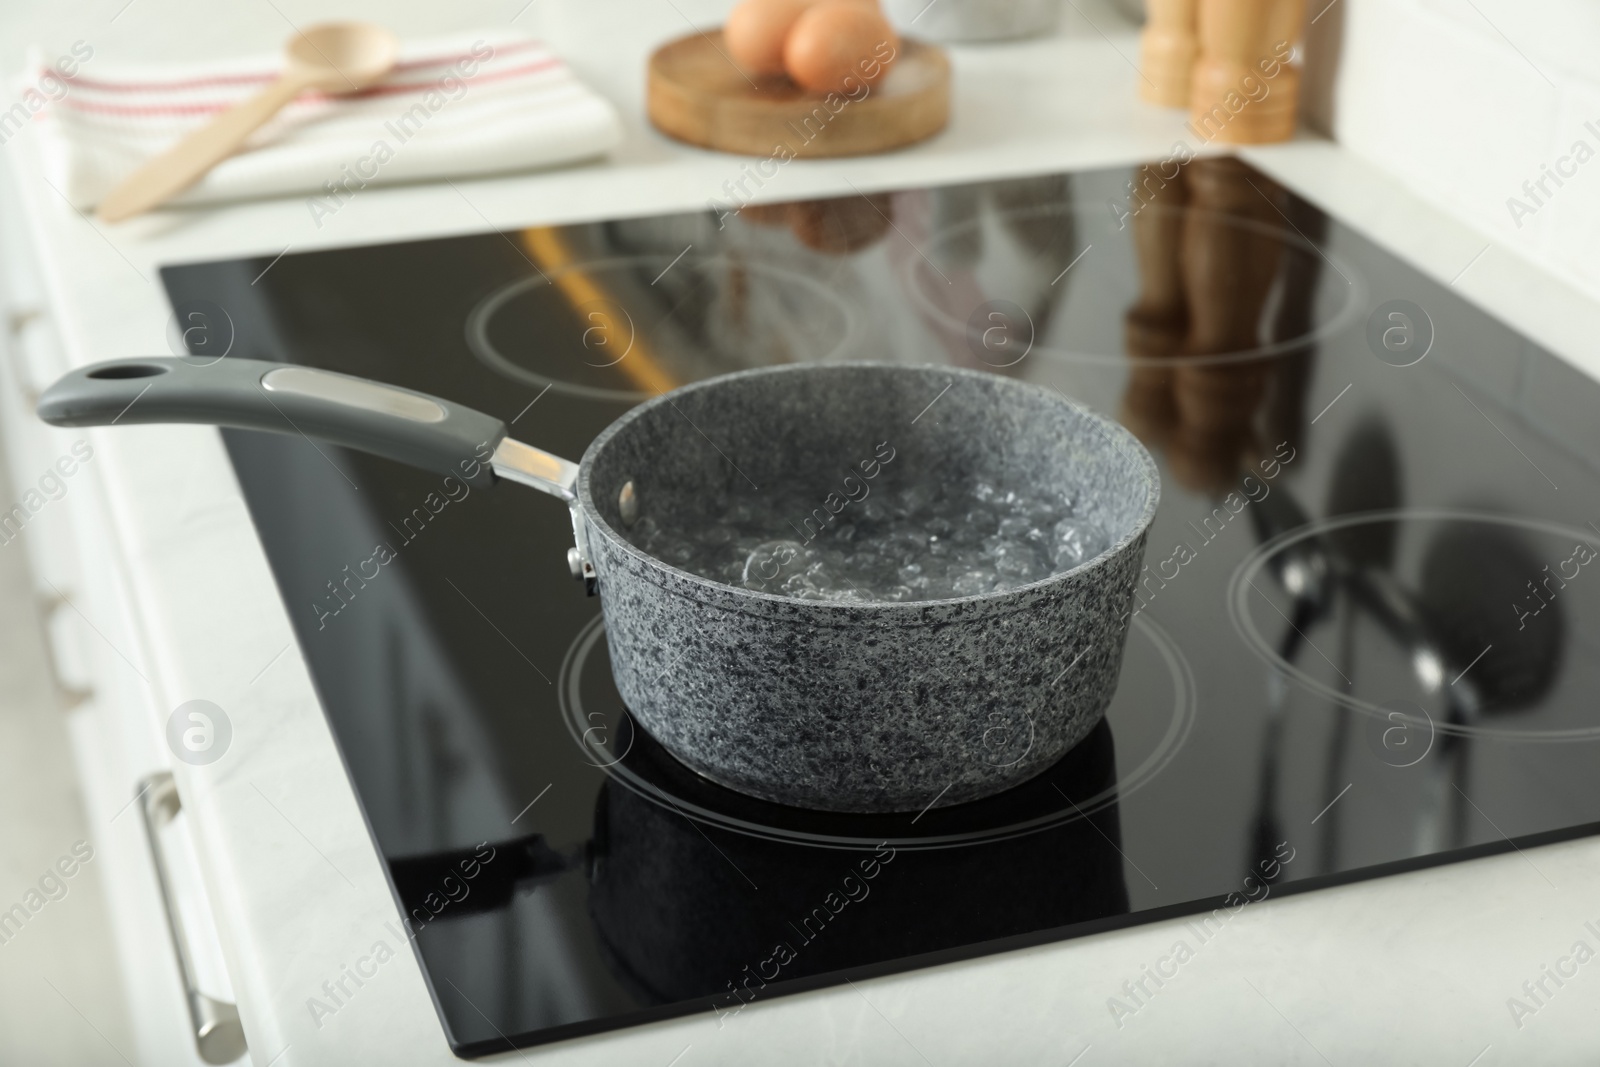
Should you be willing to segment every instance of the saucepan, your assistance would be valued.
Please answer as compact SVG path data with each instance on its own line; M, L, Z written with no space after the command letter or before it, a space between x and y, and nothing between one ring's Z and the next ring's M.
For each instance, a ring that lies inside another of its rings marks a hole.
M509 479L556 496L570 507L574 536L568 564L601 599L615 685L636 721L687 767L722 785L772 802L844 812L918 811L989 796L1048 768L1099 722L1115 688L1148 527L1159 499L1155 462L1129 432L1052 391L990 374L943 367L864 363L790 364L741 372L696 382L637 405L600 434L577 464L514 440L501 420L441 398L337 373L289 364L229 359L202 368L164 357L127 359L81 368L49 387L37 407L44 421L62 426L187 422L304 435L485 485ZM752 550L748 537L772 527Z

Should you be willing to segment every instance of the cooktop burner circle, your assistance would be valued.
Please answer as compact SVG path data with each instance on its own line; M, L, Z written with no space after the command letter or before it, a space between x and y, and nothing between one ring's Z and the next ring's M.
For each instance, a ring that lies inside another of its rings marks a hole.
M517 382L586 399L634 404L692 380L776 362L819 362L837 358L856 333L855 313L844 299L813 277L734 254L686 253L621 256L569 263L505 284L480 301L467 316L465 334L468 347L485 366Z
M1600 741L1600 714L1590 724L1578 720L1589 700L1560 698L1600 686L1600 668L1580 642L1600 618L1600 567L1585 573L1600 554L1600 533L1552 521L1474 510L1397 508L1319 520L1277 536L1252 551L1233 572L1226 597L1234 629L1253 653L1302 687L1340 705L1376 719L1392 718L1398 702L1418 707L1432 700L1434 712L1422 711L1429 733L1519 742ZM1376 636L1343 666L1317 641L1325 624L1331 629L1338 611L1350 612ZM1377 572L1341 558L1341 545L1358 542L1389 544L1394 564ZM1268 630L1296 648L1292 626L1314 654L1287 658ZM1325 572L1336 595L1304 576Z
M1158 624L1142 615L1134 618L1122 678L1158 679L1164 700L1114 699L1102 729L1118 730L1143 750L1133 755L1137 762L1120 781L1113 770L1106 786L1073 798L1072 760L1092 746L1081 743L1048 770L997 797L913 814L855 815L809 811L757 800L711 782L676 761L642 730L636 729L614 689L603 648L604 619L598 615L578 633L564 658L556 685L564 721L581 757L635 794L683 816L738 833L774 841L818 847L870 851L886 843L898 849L933 849L968 846L1008 839L1065 825L1117 802L1152 780L1180 751L1194 723L1197 701L1192 669L1179 648Z
M1353 267L1292 229L1220 211L1147 204L1131 221L1099 206L1066 202L1019 208L999 208L936 231L907 268L907 283L916 306L943 332L960 340L980 361L997 366L993 336L1004 336L1006 349L1026 347L1031 357L1110 367L1203 367L1263 360L1306 348L1347 328L1366 304L1366 287ZM1208 340L1194 351L1190 325L1203 324ZM1272 337L1274 320L1291 323L1288 336ZM1053 331L1071 342L1049 340Z

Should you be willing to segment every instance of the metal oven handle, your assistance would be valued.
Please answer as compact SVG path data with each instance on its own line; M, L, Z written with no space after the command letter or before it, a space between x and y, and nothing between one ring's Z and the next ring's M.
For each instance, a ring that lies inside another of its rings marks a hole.
M247 1047L241 1021L235 1005L206 995L198 989L193 959L172 891L172 882L159 831L173 820L182 808L173 774L159 771L140 782L141 807L170 933L184 986L198 1051L202 1059L209 1064L229 1064L245 1053Z

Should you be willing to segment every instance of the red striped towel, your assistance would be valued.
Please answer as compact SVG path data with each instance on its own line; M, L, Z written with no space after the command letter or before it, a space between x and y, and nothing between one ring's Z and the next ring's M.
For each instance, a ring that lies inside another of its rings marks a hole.
M174 199L174 203L194 203L301 193L318 225L359 190L372 185L549 166L604 154L621 139L621 123L613 106L581 82L559 57L531 37L495 32L403 44L398 65L385 82L350 96L303 94L253 137L246 147ZM181 67L102 64L81 49L74 64L47 66L36 55L23 103L35 116L47 177L76 206L87 209L152 156L274 80L283 64L280 55ZM0 135L10 137L17 115L0 112Z

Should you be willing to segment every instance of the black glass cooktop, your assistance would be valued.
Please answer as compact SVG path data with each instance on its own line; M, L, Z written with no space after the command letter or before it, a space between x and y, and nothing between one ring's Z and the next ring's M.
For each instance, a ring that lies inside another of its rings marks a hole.
M1246 165L1222 158L1171 169L1110 170L705 212L173 267L162 272L190 358L264 357L351 372L450 397L508 420L516 437L575 459L600 430L641 398L714 373L784 361L868 359L961 364L1050 386L1124 421L1157 455L1164 483L1118 689L1103 724L1061 761L1011 792L965 805L879 817L813 813L748 799L689 773L632 723L611 683L599 606L568 573L569 518L557 502L510 484L483 490L293 436L227 431L226 443L453 1048L467 1058L680 1013L736 1013L752 999L1174 915L1218 909L1215 923L1268 896L1595 831L1599 824L1600 552L1600 386Z

